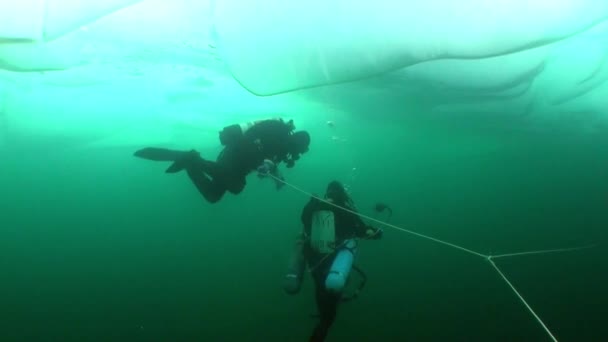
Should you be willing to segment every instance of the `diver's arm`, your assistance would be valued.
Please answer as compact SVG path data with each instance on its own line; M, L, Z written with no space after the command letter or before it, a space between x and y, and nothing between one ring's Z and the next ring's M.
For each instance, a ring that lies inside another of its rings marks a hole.
M365 224L359 215L353 215L355 223L354 226L356 230L356 233L359 238L370 239L380 239L383 234L383 230L379 228L374 227L370 225Z
M280 190L285 184L285 179L282 175L278 168L277 163L269 159L265 159L263 163L257 168L259 178L264 178L270 175L275 183L277 190Z
M291 168L295 166L295 162L299 159L299 155L285 154L282 158L282 159L285 163L287 168Z
M367 234L366 233L368 229L368 227L361 219L358 215L354 217L354 226L356 233L357 237L361 238L365 238Z

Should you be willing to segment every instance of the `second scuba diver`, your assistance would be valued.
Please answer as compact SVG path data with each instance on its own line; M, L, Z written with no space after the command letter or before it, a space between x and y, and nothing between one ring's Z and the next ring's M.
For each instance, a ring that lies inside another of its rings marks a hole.
M285 162L288 169L293 167L301 155L307 152L310 142L310 135L305 131L294 132L295 127L292 120L286 122L281 119L271 119L252 122L245 124L235 124L224 128L219 134L220 142L225 147L220 153L215 162L202 158L197 150L180 151L151 147L140 149L133 154L137 157L157 161L168 161L173 162L165 173L176 173L182 170L186 170L187 174L202 196L210 203L217 203L227 191L235 195L242 192L246 184L246 176L252 171L257 170L261 175L272 174L276 179L282 180L277 167L280 162ZM277 187L283 186L281 182L277 181Z
M310 342L319 342L324 341L335 319L339 303L344 300L344 290L352 268L357 248L357 239L380 239L383 234L382 230L365 224L356 212L355 206L342 184L336 181L331 181L327 187L325 198L328 203L319 200L313 197L304 207L301 216L303 227L301 237L297 240L283 286L284 290L289 294L295 294L299 292L303 278L305 267L307 263L315 284L315 297L319 315L319 321L310 337Z

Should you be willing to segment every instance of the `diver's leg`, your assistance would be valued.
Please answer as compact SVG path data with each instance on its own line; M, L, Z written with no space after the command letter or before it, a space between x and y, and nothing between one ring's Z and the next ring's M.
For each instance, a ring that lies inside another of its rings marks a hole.
M214 179L220 179L225 178L225 174L226 172L225 167L220 166L218 162L211 161L200 158L196 162L198 168Z
M222 183L226 191L236 195L243 191L246 184L246 177L248 173L247 171L243 171L239 165L232 162L233 158L225 157L231 153L225 150L220 153L216 162L211 161L200 158L197 161L198 167L202 170L211 178L219 183Z
M205 161L201 161L188 166L186 169L188 176L201 194L209 203L216 203L221 199L227 190L225 184L221 180L221 178L210 178L206 173L205 164L210 163L214 164L216 163Z
M235 195L239 194L240 193L244 190L246 183L246 176L242 175L232 175L234 176L229 176L225 178L226 187L229 192Z
M328 292L324 287L323 282L316 282L316 301L320 316L320 319L310 339L310 342L320 342L324 341L335 319L337 313L337 309L340 297L336 294Z
M217 175L221 175L221 168L215 163L201 158L199 153L195 150L185 151L172 150L163 148L154 148L150 147L141 149L135 152L134 156L145 159L156 161L171 161L175 162L165 171L168 173L176 173L186 168L189 177L199 191L208 202L214 203L219 201L226 191L226 186Z

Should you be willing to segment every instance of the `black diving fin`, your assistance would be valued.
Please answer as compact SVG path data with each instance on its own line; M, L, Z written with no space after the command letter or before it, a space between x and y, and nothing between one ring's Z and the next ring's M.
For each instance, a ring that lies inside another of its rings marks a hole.
M194 150L186 151L174 150L163 148L148 147L139 150L134 153L134 156L144 159L155 161L173 161L172 165L164 171L167 173L175 173L180 171L187 167L187 165L195 160L195 158L201 158L198 152Z

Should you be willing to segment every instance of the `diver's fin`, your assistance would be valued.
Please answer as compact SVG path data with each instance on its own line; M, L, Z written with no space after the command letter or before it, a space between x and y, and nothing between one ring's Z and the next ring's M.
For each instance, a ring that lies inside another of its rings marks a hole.
M134 153L134 156L137 157L149 160L158 161L176 161L181 159L187 154L191 151L183 151L173 150L162 148L147 147L139 150Z
M134 156L148 160L159 161L173 161L172 165L164 171L167 173L176 173L184 169L198 158L201 159L199 154L196 150L184 151L173 150L162 148L150 148L141 149L135 152Z
M175 173L180 171L189 166L202 160L199 153L195 150L191 150L186 152L181 152L181 154L170 167L166 169L165 173Z

